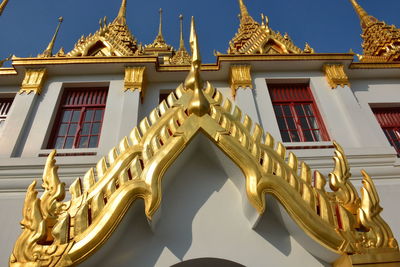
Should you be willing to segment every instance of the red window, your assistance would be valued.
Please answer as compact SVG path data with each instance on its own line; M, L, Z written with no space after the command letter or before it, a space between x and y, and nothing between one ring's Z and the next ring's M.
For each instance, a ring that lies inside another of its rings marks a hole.
M268 84L269 91L278 123L283 142L306 142L327 141L329 138L312 95L309 85L305 84L288 84L284 85L280 84Z
M391 145L395 148L400 158L400 108L372 108L373 111L386 136Z
M7 117L7 115L9 111L13 101L13 98L0 98L0 127L3 125Z
M49 148L63 149L74 148L95 148L98 146L106 103L108 91L108 88L80 88L78 89L73 88L65 90L56 123L53 132L53 136L49 143Z

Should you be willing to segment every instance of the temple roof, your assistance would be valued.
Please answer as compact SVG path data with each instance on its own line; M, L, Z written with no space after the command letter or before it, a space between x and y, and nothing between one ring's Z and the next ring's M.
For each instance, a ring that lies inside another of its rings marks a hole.
M229 44L228 54L289 54L310 53L315 52L309 46L302 50L293 43L288 34L281 35L281 33L273 31L269 26L268 18L262 14L262 20L261 24L255 21L249 13L246 6L242 0L238 0L240 9L240 25L237 32Z
M400 61L400 30L393 25L389 25L382 21L381 21L370 15L360 6L356 0L350 0L354 8L360 19L361 26L363 31L361 36L363 40L362 46L363 50L363 55L358 56L362 62L385 62Z
M129 29L126 23L126 10L127 0L122 0L122 3L118 15L112 23L107 24L106 18L100 21L100 28L97 32L86 37L82 36L75 45L74 49L66 55L69 56L132 56L138 53L140 50L137 45L137 41Z

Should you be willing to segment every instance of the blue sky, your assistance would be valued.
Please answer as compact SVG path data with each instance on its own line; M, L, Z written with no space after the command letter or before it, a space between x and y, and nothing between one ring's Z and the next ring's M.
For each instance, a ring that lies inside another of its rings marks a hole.
M109 22L117 15L121 0L10 0L0 20L1 37L0 42L0 58L4 58L11 53L19 57L35 56L43 51L49 42L54 32L59 16L64 16L64 22L61 28L54 52L58 51L63 46L66 52L70 51L80 36L95 32L99 27L98 20L107 15ZM335 53L348 52L351 48L357 53L361 53L361 32L359 20L348 0L245 0L250 13L256 21L260 21L260 13L266 14L269 18L271 28L282 33L287 32L297 46L303 48L306 41L318 52L330 52ZM132 32L139 42L146 44L153 42L158 30L158 9L163 8L164 36L167 42L178 49L179 43L179 14L183 14L185 18L184 33L188 49L189 22L190 16L195 16L203 60L206 64L215 62L214 50L225 53L228 47L228 43L237 30L239 22L237 17L239 10L237 0L204 0L200 1L186 0L150 0L144 1L128 0L127 17L128 24ZM400 27L400 0L359 0L360 4L373 16L388 23Z

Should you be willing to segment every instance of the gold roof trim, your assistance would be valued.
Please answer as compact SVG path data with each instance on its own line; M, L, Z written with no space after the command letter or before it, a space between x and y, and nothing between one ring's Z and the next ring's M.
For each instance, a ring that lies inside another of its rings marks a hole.
M290 216L310 237L323 246L339 254L346 255L356 254L370 264L376 263L374 255L399 255L399 250L390 228L380 216L382 209L379 205L379 198L372 179L363 171L364 178L361 199L350 180L350 168L342 148L335 142L334 168L327 179L317 170L313 178L310 167L290 152L280 142L276 143L270 134L264 135L263 129L235 106L209 83L204 86L200 76L201 59L193 19L191 36L192 60L191 70L186 80L157 107L133 129L129 136L123 138L118 147L112 148L108 156L101 159L95 169L90 169L82 179L78 178L69 188L71 199L64 202L65 189L58 177L54 150L48 157L42 177L44 194L38 199L35 181L29 186L24 204L22 226L24 230L17 240L10 258L10 266L69 266L78 264L88 258L108 239L120 222L132 203L140 197L144 200L146 214L150 221L159 207L162 199L162 179L165 172L189 144L196 134L202 133L224 152L242 171L246 181L246 190L249 201L260 214L264 212L266 207L265 194L271 194L283 205ZM328 181L332 192L327 192L325 188Z
M281 35L281 33L273 31L269 26L268 18L262 14L262 21L261 25L252 18L248 12L247 8L242 0L238 0L241 13L240 14L240 25L238 31L230 42L229 45L228 54L234 55L249 54L289 54L314 53L314 50L306 43L306 49L302 50L293 43L288 34Z

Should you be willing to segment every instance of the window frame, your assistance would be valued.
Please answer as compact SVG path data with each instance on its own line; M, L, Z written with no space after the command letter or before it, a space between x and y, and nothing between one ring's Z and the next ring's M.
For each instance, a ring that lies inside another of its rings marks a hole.
M107 86L96 86L94 87L72 87L64 88L60 102L58 106L57 113L53 125L49 140L47 143L47 149L57 149L61 150L68 149L97 149L99 144L104 121L104 117L106 109L109 87ZM86 104L70 104L66 103L69 93L74 92L82 93L86 94L91 91L95 91L96 90L104 90L106 93L102 96L104 99L104 103ZM95 117L95 112L93 112L91 121L84 121L88 110L103 110L101 117L100 126L97 134L91 134L92 129L94 124L100 121L92 121ZM62 121L64 112L68 110L73 111L80 110L79 119L76 121L72 121L73 114L70 115L70 119L66 123ZM82 135L82 130L85 122L90 124L90 130L88 135ZM86 147L80 147L79 143L82 136L89 136ZM97 136L97 141L96 146L90 147L89 138L92 136ZM74 135L70 136L68 132L71 125L71 122L77 125ZM63 147L59 148L56 148L57 140L58 137L64 137ZM58 133L62 124L67 124L67 128L64 135L58 135ZM74 139L71 147L65 147L68 137L73 137Z
M317 105L309 83L267 83L270 98L281 137L283 142L288 143L322 142L331 141L323 119ZM289 87L302 87L305 91L305 95L303 92L303 99L295 99L296 93L290 93L290 98L285 98L284 93L280 95L281 99L277 100L273 99L275 95L273 91L285 89L290 91ZM305 128L303 129L301 122L301 118L305 118L308 125L308 127L312 127L310 120L311 117L315 118L318 128ZM287 121L288 117L292 118L295 125L295 129L291 129ZM309 104L313 116L308 116L304 106ZM296 105L300 105L302 107L304 115L299 114L296 109ZM307 140L304 132L309 131L314 140ZM296 132L299 140L294 140L290 134L290 132ZM280 105L282 116L278 116L275 108ZM288 106L290 110L290 116L285 113L283 106ZM281 129L279 119L283 119L286 129ZM315 140L316 138L315 131L318 130L322 140ZM287 132L289 140L284 140L283 132Z
M8 114L10 110L14 100L14 97L8 97L10 96L5 97L1 97L0 95L0 129L2 128L6 120L7 120Z
M378 123L389 143L396 151L397 153L397 157L399 157L400 158L400 107L371 107L371 109ZM396 139L391 136L388 132L390 130L397 131L398 133L394 133L394 135L398 135ZM389 113L394 113L397 115L393 116L388 116ZM397 140L399 143L398 145L395 144L393 140ZM384 119L382 113L383 113L387 114L386 115Z

